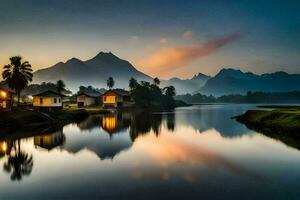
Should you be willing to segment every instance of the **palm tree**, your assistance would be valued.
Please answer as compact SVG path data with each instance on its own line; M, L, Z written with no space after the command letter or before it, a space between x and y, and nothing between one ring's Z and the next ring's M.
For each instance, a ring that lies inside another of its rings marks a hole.
M30 156L26 153L21 151L20 142L20 140L18 140L18 149L17 146L14 142L14 149L15 153L8 156L8 160L5 164L4 162L4 169L7 173L11 173L11 180L21 180L23 175L28 175L31 173L33 166L33 159L32 155Z
M165 92L165 95L172 97L174 97L176 94L175 87L173 86L169 86L164 88Z
M109 89L113 88L115 83L114 79L111 77L109 77L107 81L107 85Z
M28 61L22 62L22 57L18 56L15 56L10 58L10 64L6 65L3 67L4 71L3 70L2 76L5 81L8 84L9 88L15 90L18 96L18 105L19 107L20 98L20 94L21 92L32 80L33 75L31 66Z
M63 80L58 80L56 84L57 90L59 94L63 94L61 93L66 90L65 89L66 86Z
M137 80L133 78L132 77L129 81L129 88L132 90L136 88L138 84Z
M159 86L160 85L160 81L158 77L155 77L153 80L154 85Z

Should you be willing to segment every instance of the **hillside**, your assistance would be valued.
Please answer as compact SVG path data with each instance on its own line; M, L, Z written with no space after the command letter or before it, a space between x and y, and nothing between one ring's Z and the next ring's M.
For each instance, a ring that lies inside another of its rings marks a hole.
M34 83L51 82L55 82L58 80L64 80L68 88L73 91L77 91L80 85L91 85L99 88L106 87L106 81L108 77L112 76L115 80L115 87L126 88L128 85L128 80L133 77L139 80L150 80L151 77L139 71L132 65L127 61L121 59L109 52L109 53L101 52L93 58L86 61L82 61L76 58L73 58L64 63L60 62L48 68L39 70L34 73Z
M207 81L205 85L199 90L200 93L208 95L212 94L213 95L218 96L232 94L245 94L249 91L278 92L286 92L291 91L300 90L300 74L289 74L285 72L278 72L259 75L249 72L242 72L241 70L229 69L222 69L217 75Z
M177 94L180 94L193 93L203 86L204 86L208 79L212 78L211 77L203 74L202 73L198 73L200 74L195 75L190 79L180 79L175 77L161 82L162 87L168 86L169 85L173 85L176 89Z

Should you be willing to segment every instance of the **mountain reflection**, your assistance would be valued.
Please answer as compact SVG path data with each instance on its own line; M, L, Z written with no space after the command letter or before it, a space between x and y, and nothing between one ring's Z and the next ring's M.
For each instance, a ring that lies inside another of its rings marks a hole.
M177 123L181 125L191 126L196 130L200 132L204 132L210 129L214 129L218 131L223 137L238 137L243 135L249 133L249 129L243 126L237 122L232 117L239 115L243 113L250 108L254 106L248 106L244 105L238 106L237 105L233 106L229 105L225 106L221 105L202 105L200 106L193 106L189 108L185 108L182 112L180 108L177 111Z

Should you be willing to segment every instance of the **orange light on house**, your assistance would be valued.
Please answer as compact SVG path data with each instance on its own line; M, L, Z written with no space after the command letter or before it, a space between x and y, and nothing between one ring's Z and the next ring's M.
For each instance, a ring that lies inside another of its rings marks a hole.
M0 91L0 94L1 98L6 99L7 97L7 93L4 91Z
M103 117L102 122L103 129L111 131L115 129L116 127L116 117Z
M103 100L105 104L106 103L113 103L111 104L116 103L116 96L104 96Z

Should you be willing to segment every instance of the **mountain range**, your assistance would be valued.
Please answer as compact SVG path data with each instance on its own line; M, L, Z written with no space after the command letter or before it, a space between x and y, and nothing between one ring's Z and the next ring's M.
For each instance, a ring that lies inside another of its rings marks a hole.
M211 78L206 82L204 86L197 91L203 94L209 95L211 94L217 96L232 94L245 94L249 91L274 92L284 92L300 90L300 74L289 74L285 72L279 71L281 72L269 73L259 75L249 72L243 72L239 70L228 68L230 69L222 69L218 74Z
M182 79L175 77L168 80L162 80L161 82L161 86L164 87L171 85L175 87L176 89L177 94L180 94L193 93L203 86L205 85L205 84L211 77L201 73L199 73L195 75L190 79Z
M85 61L80 60L76 58L73 58L64 63L60 62L48 68L43 69L39 70L34 73L34 83L51 82L55 82L58 80L62 80L66 83L67 87L73 91L77 91L79 86L82 85L86 86L89 85L100 88L106 87L106 81L110 76L114 78L115 82L115 87L124 88L128 88L128 80L132 77L138 80L143 80L148 81L153 79L151 77L139 71L132 65L127 61L121 59L116 56L110 52L108 53L101 52L93 58Z
M251 72L243 72L237 69L227 68L219 71L215 76L211 77L201 73L195 75L189 79L182 79L175 77L168 80L161 80L161 88L172 84L176 89L177 94L196 93L200 92L202 94L218 96L230 94L244 94L250 91L275 92L285 92L289 91L300 90L300 74L289 74L285 72L278 72L259 75ZM139 81L152 81L153 78L139 71L131 64L127 61L120 58L111 53L101 52L89 60L83 61L76 58L73 58L64 63L60 62L48 68L42 69L34 72L34 83L51 82L55 82L58 80L64 80L68 88L74 92L78 91L78 87L81 85L86 86L90 85L99 88L106 88L106 79L111 76L115 79L115 87L127 89L128 87L128 82L131 77L135 78Z

